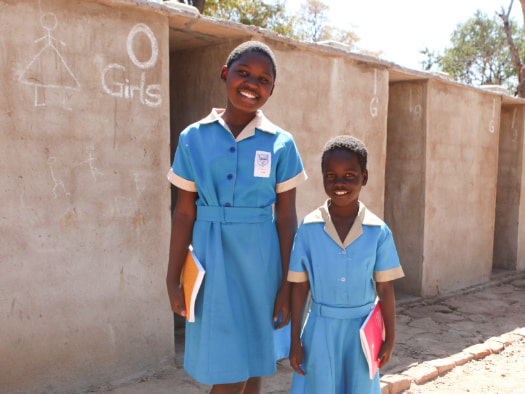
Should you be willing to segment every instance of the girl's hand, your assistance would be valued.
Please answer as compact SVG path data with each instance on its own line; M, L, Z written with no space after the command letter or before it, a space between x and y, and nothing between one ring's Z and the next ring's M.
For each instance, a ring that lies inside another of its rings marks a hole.
M386 342L384 342L381 347L379 354L378 353L379 368L382 368L390 361L394 346L393 345Z
M395 340L395 303L394 288L391 280L386 282L376 282L376 289L379 296L379 300L384 321L386 334L385 342L383 344L378 355L379 367L381 368L389 362L394 348Z
M182 287L175 285L168 285L168 293L171 305L172 312L179 314L181 316L185 317L186 315L185 303L183 291Z
M188 252L188 247L191 241L194 223L196 216L196 207L195 203L198 196L197 192L190 192L182 189L178 189L178 196L175 210L173 215L168 268L166 276L166 284L172 311L182 316L186 316L185 304L183 290L180 285L181 272Z
M273 322L277 323L282 312L282 319L280 323L275 327L276 330L281 328L285 326L289 323L290 319L290 304L291 288L288 282L284 281L281 287L278 292L275 300L274 307Z
M296 373L300 374L300 375L304 376L305 374L304 368L302 367L303 363L303 350L302 343L298 340L292 340L289 358L290 364Z
M295 188L281 193L277 193L275 207L275 223L279 240L282 269L282 285L277 293L274 305L273 321L277 322L282 313L282 321L277 325L276 329L282 328L289 323L291 307L291 285L287 280L290 255L297 226L297 221L295 205L295 197L296 193Z

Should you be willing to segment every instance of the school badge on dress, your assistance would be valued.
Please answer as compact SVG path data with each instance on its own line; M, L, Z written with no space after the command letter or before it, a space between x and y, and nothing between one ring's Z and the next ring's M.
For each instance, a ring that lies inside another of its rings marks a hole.
M263 151L256 151L255 155L254 170L254 177L269 177L271 173L271 153Z

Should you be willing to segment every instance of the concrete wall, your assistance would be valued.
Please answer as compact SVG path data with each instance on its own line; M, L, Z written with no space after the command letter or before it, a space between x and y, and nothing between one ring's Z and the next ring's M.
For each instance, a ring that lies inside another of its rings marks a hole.
M305 214L323 203L327 197L323 188L320 160L323 146L329 138L342 134L349 134L363 140L369 151L369 181L361 193L361 199L373 212L382 217L384 209L384 173L386 153L386 128L388 97L388 70L381 66L358 61L337 55L329 51L311 50L270 43L280 64L274 93L265 106L265 111L273 122L292 132L300 152L309 178L307 182L298 188L297 203L298 216L300 221Z
M165 177L169 161L169 110L168 27L166 16L130 4L112 5L91 1L68 1L0 0L0 165L2 176L0 219L0 314L2 318L0 341L0 392L70 392L131 375L173 356L173 327L164 285L167 258L169 226L169 188Z
M498 153L501 97L437 79L425 81L411 81L392 83L390 89L386 178L385 217L393 231L399 253L406 275L404 279L396 282L396 287L409 294L428 296L444 293L488 281L491 277L496 205L496 187L498 179ZM518 206L515 202L512 209L505 210L505 217L513 216ZM506 230L505 241L511 231L516 241L517 227L512 230Z
M424 217L425 201L426 131L428 81L391 83L389 90L388 125L385 186L385 220L393 232L394 238L398 252L406 277L396 281L396 288L406 293L420 295L421 291L424 256L423 242L425 235Z
M525 107L518 105L503 105L502 109L500 127L499 150L498 181L494 246L494 252L493 259L495 268L499 270L515 270L518 266L518 240L520 233L520 205L523 156L523 136ZM525 262L520 264L524 266Z
M458 289L488 281L491 277L493 248L498 162L498 147L501 99L498 95L486 93L436 80L430 80L428 94L425 180L424 253L422 284L422 295L427 296Z

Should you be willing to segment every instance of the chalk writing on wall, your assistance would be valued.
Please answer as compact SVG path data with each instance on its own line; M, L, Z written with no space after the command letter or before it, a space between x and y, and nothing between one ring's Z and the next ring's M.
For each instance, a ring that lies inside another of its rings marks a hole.
M511 128L512 132L512 142L516 142L518 137L518 131L516 127L515 128L515 123L517 112L517 108L514 108L513 112Z
M155 36L150 28L146 25L141 23L134 26L130 31L127 38L127 53L133 64L137 67L143 70L141 73L140 81L130 81L126 67L115 63L107 65L104 69L102 75L102 86L105 93L115 97L129 100L138 97L141 103L150 107L157 107L161 105L162 101L159 84L146 84L146 71L156 65L158 58L158 45ZM150 43L151 49L151 57L146 61L140 61L135 54L133 47L133 42L138 33L145 34Z
M88 164L94 181L96 182L97 178L97 175L103 176L104 174L96 168L94 163L96 160L94 157L95 148L92 146L88 146L86 149L86 153L88 154L89 158L83 162Z
M496 107L496 99L493 99L492 118L492 119L489 123L489 131L490 133L494 133L495 131L495 125Z
M138 173L134 173L134 178L136 189L139 194L139 195L146 190L146 187L144 183L140 174Z
M22 83L34 87L34 103L35 107L41 107L46 106L45 89L60 89L62 94L62 105L63 109L72 110L67 104L67 90L80 90L80 84L60 52L59 46L66 46L65 43L53 37L51 33L58 25L57 19L55 14L49 12L43 14L40 19L40 24L47 34L33 42L37 44L43 41L44 45L29 63L18 79Z
M57 199L58 197L58 191L61 189L66 196L69 196L70 194L71 193L67 192L63 181L57 178L54 169L54 165L56 161L56 157L52 157L54 156L48 158L48 163L50 171L51 177L54 183L53 186L53 192L54 198L52 199Z
M377 70L374 70L374 95L370 102L370 113L373 118L377 117L378 113L378 108L379 100L377 96Z

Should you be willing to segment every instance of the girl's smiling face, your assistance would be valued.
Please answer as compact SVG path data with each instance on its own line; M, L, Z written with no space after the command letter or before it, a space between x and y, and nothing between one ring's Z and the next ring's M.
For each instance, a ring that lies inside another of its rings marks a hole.
M323 181L325 192L331 200L333 206L344 209L354 209L358 201L359 196L362 186L366 185L368 177L368 170L362 171L357 155L355 153L342 149L337 149L326 154L323 165Z
M226 83L228 99L228 108L231 110L236 110L247 113L254 113L264 105L273 92L274 84L274 75L271 61L264 55L257 52L246 52L228 67L224 66L221 72L221 77Z

